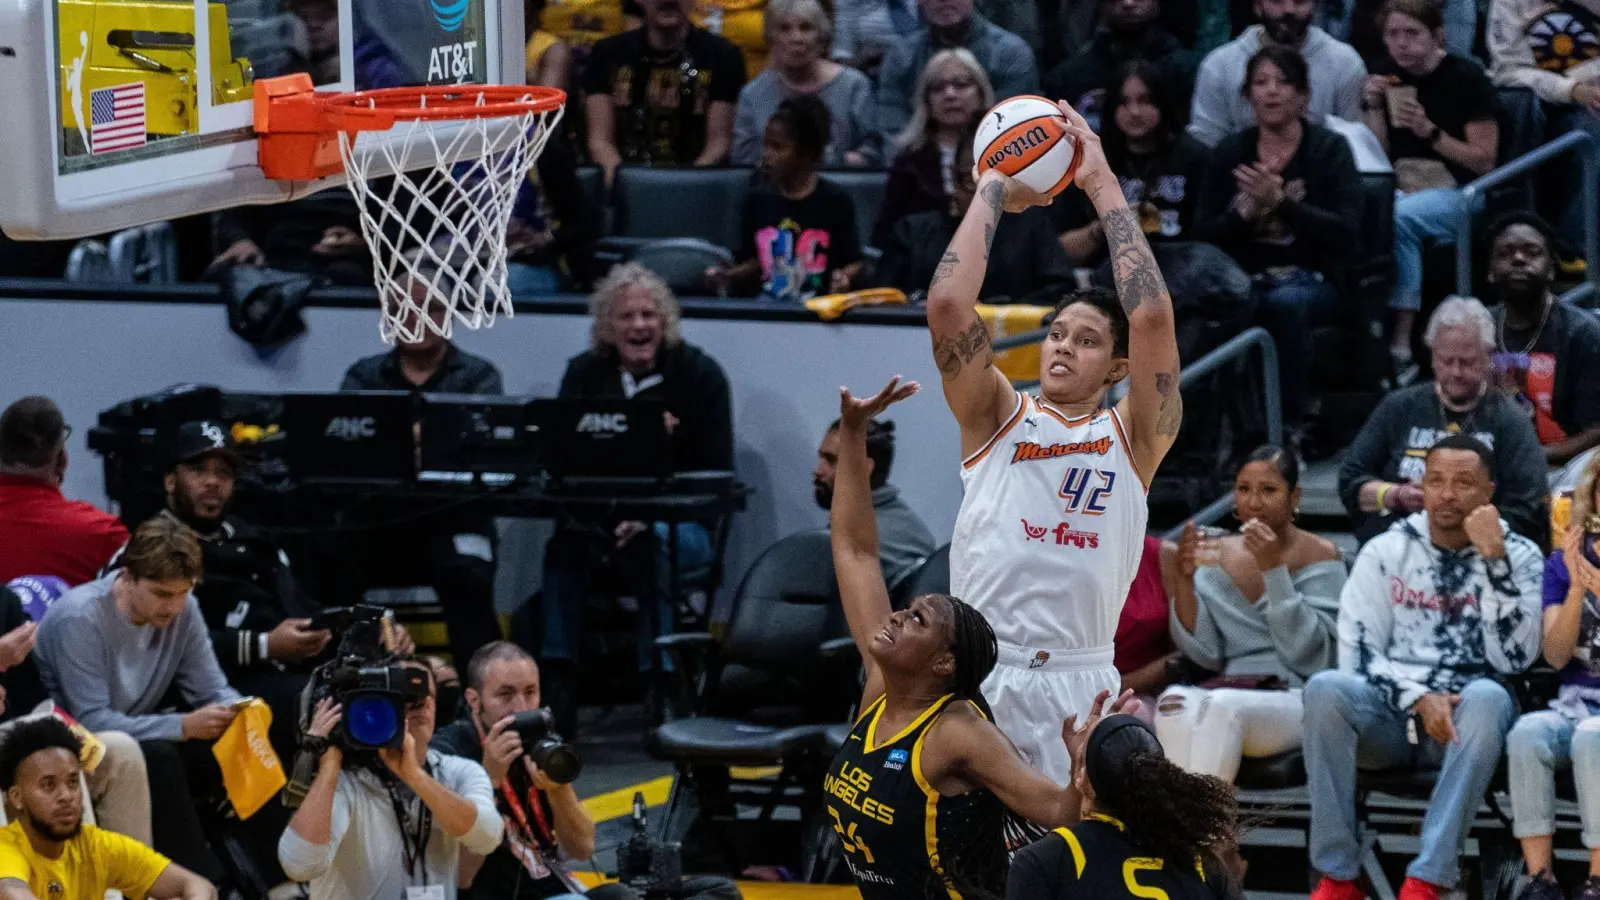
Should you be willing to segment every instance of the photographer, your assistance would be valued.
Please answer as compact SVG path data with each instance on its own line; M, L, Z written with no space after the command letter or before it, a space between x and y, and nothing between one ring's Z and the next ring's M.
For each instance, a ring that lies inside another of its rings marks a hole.
M474 879L470 863L463 864L463 882L473 885L465 896L477 898L546 898L584 890L567 870L566 861L587 859L595 850L595 826L570 784L555 784L525 753L523 741L514 725L517 714L540 709L540 675L534 659L514 644L502 641L488 644L476 651L468 666L465 698L469 715L445 726L434 735L432 747L440 752L481 762L495 788L496 802L506 822L505 841L484 859Z
M382 765L345 769L345 751L329 739L342 717L342 709L330 699L319 701L307 732L307 744L320 749L318 770L308 792L279 841L278 855L285 871L293 880L310 882L311 900L452 900L456 897L461 850L487 856L501 843L503 823L494 806L492 786L481 765L428 750L435 723L435 687L430 669L409 658L398 664L425 672L426 695L406 704L404 748L377 751Z

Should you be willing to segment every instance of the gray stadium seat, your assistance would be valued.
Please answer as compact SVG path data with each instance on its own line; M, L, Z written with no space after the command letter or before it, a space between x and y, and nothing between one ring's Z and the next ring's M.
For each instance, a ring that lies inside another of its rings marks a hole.
M672 291L680 295L695 295L704 293L706 289L704 273L709 266L732 266L734 256L727 248L696 238L669 238L648 242L630 254L630 261L637 262L659 275Z
M680 168L621 167L611 189L615 211L613 234L627 239L693 237L730 249L741 245L739 212L752 176L752 170L745 168Z
M851 197L855 210L856 224L861 247L870 247L872 229L881 208L886 189L887 173L883 171L832 170L821 173L824 177L844 190Z

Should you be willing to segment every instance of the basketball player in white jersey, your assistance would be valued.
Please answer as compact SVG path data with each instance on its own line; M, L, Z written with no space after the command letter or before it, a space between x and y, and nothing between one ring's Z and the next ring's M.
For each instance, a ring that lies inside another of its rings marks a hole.
M1043 344L1038 396L1021 394L996 367L988 329L974 311L1000 214L1050 202L1016 181L991 170L980 177L976 196L934 275L928 294L927 316L946 401L960 423L965 494L956 523L951 552L951 593L983 612L999 638L999 663L982 688L1000 726L1030 763L1060 785L1069 783L1072 771L1060 730L1068 715L1087 716L1097 692L1119 690L1112 645L1118 619L1142 552L1149 480L1176 438L1183 413L1172 302L1134 211L1130 210L1096 136L1077 113L1063 102L1069 132L1083 147L1075 182L1094 203L1108 246L1117 291L1089 290L1067 295L1056 309ZM1109 387L1131 374L1128 393L1114 408L1102 408Z

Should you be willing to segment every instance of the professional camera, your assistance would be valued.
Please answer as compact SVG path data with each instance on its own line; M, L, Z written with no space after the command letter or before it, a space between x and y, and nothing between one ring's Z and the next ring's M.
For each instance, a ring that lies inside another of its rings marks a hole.
M619 881L647 898L678 898L683 896L681 845L676 842L659 841L650 835L647 825L645 801L642 792L634 795L632 815L633 831L620 856L619 865Z
M314 619L311 628L331 630L340 636L335 657L313 670L301 722L308 724L318 702L329 698L342 707L343 717L327 740L345 752L347 764L372 763L371 751L404 746L406 707L429 696L429 673L415 667L387 664L390 658L383 641L383 629L387 611L379 607L362 605L326 610Z
M511 727L520 737L524 754L551 780L560 784L568 784L576 780L582 769L582 761L574 747L564 742L561 736L555 732L553 715L549 709L535 709L516 714Z

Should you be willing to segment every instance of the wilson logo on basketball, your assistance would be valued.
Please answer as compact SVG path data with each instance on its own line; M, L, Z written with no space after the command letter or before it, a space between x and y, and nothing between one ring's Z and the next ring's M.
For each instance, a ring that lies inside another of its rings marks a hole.
M990 168L996 168L1009 157L1025 163L1031 161L1034 155L1029 152L1050 142L1050 133L1042 125L1035 125L1028 128L990 152L985 158L985 165Z

